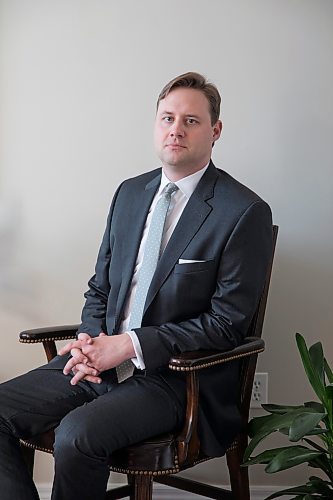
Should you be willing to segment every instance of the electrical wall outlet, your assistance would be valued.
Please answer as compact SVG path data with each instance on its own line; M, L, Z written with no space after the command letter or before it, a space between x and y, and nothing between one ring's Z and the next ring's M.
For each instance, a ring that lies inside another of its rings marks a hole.
M268 399L268 373L255 373L253 386L251 400L251 408L261 408L261 404L266 404Z

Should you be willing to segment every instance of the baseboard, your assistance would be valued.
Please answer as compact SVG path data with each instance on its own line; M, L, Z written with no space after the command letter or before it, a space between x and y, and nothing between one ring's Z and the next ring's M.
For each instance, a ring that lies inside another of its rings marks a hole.
M201 496L174 489L168 488L167 486L159 484L155 484L154 487L153 500L200 500L206 498ZM251 487L251 500L263 500L273 493L288 486L255 486ZM50 500L51 494L51 485L46 483L36 484L40 496L40 500ZM114 483L113 486L117 486Z

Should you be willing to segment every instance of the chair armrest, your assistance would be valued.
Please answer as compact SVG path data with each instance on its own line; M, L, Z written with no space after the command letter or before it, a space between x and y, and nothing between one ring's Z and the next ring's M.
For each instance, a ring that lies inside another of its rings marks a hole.
M169 361L169 369L177 371L183 371L187 372L191 371L195 371L231 361L262 352L264 351L265 345L263 339L254 337L246 337L241 345L231 350L225 351L204 351L206 350L184 352L181 355L172 357Z
M75 338L77 330L79 327L79 325L67 325L63 326L47 327L41 328L28 330L24 331L19 334L19 339L20 343L42 343L48 362L52 360L57 354L56 341L66 340Z
M19 334L19 341L22 343L39 343L47 341L57 341L70 339L75 338L76 332L80 325L66 325L64 326L46 327L42 328L34 329L23 331Z
M182 371L186 375L187 397L186 416L183 428L177 437L177 443L178 459L180 464L193 463L198 456L200 448L200 442L198 434L198 427L199 381L197 372L198 370L257 354L264 351L264 342L261 338L253 337L248 337L244 339L243 344L231 350L225 351L200 351L186 352L179 356L171 358L169 362L169 369L177 371Z

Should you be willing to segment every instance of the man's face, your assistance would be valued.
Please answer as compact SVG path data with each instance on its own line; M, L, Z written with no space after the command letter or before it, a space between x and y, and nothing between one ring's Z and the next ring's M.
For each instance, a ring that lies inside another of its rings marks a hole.
M208 100L200 90L185 88L176 88L169 93L166 98L160 101L157 111L154 131L155 147L158 155L171 180L177 180L201 169L209 162L211 156L212 144L221 136L222 124L219 120L212 126Z

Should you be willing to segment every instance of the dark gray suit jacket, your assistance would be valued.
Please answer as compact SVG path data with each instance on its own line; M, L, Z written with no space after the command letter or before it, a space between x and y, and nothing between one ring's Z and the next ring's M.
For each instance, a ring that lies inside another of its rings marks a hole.
M180 374L170 372L167 368L168 360L172 355L189 350L208 349L229 349L238 345L246 334L263 287L267 267L272 251L272 220L269 206L254 193L225 172L216 168L211 162L187 204L158 265L148 293L142 325L135 330L141 345L147 372L159 372L175 393L182 388L183 381ZM82 323L79 330L95 335L103 331L110 335L118 332L148 211L160 182L161 170L157 169L123 182L114 196L96 266L96 272L90 281L82 316ZM199 429L203 448L210 455L221 456L239 429L240 423L237 407L238 362L234 362L223 368L212 368L199 375L201 396ZM179 258L204 262L179 264Z

